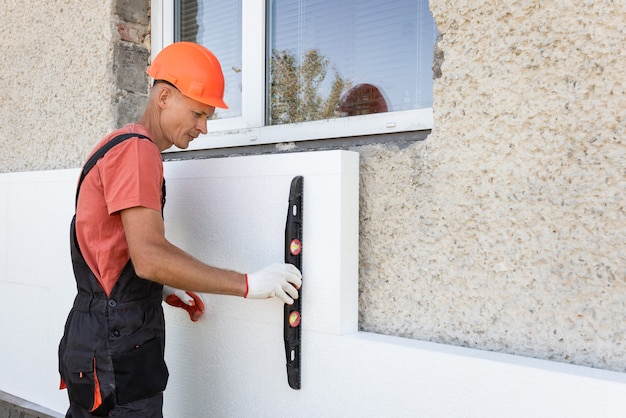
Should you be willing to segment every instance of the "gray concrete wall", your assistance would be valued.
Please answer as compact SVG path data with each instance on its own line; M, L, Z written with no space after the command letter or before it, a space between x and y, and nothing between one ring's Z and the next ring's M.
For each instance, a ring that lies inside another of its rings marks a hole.
M0 391L0 417L5 418L61 418L65 415L56 412L44 407L37 405L25 400L2 391Z
M626 106L623 83L626 7L623 2L497 1L467 2L432 0L431 8L440 32L441 75L434 84L434 130L426 140L405 148L384 144L361 147L360 292L360 328L367 331L554 360L625 372L626 270L625 168L626 162L623 110ZM130 11L131 2L72 2L3 1L2 6L0 81L4 91L0 103L0 172L78 167L93 144L109 129L132 118L142 102L142 70L120 72L120 65L145 67L149 38L142 12ZM119 79L132 73L138 79Z

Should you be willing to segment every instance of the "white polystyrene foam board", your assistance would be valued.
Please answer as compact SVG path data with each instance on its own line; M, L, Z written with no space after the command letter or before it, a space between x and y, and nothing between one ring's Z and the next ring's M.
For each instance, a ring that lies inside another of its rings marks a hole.
M303 303L302 390L294 391L287 384L282 337L282 304L276 300L251 301L235 297L204 295L208 309L199 322L193 324L183 310L166 306L167 330L166 355L171 375L164 407L165 417L552 417L621 417L626 409L626 375L622 373L375 334L357 332L358 158L353 152L322 152L169 162L165 166L169 194L165 214L167 237L203 261L248 272L282 258L289 183L293 175L305 176L303 258ZM67 392L58 390L56 350L75 292L69 254L69 222L72 215L78 170L50 171L0 174L0 348L0 390L62 413L67 409Z

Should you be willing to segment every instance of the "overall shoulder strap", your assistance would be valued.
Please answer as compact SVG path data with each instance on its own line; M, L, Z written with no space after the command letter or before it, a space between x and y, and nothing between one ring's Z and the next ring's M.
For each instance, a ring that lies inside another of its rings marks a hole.
M128 139L133 138L139 138L146 139L151 141L151 139L145 135L134 133L128 133L124 134L120 134L109 141L105 144L92 155L88 160L83 167L78 183L76 191L75 208L77 205L80 188L85 177L88 173L95 165L99 159L100 159L111 149L122 142Z

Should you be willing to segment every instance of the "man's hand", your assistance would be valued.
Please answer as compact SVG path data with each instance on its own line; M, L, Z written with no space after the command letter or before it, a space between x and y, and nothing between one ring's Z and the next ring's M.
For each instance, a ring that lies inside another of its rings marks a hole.
M165 302L172 306L185 309L189 314L191 320L196 322L205 310L204 303L201 296L192 292L188 292L164 285L163 288L163 298Z
M293 304L294 300L298 298L298 290L302 283L300 271L296 267L291 264L282 264L276 263L270 265L259 271L251 274L246 274L247 290L244 297L251 299L263 299L267 298L278 297L286 304Z

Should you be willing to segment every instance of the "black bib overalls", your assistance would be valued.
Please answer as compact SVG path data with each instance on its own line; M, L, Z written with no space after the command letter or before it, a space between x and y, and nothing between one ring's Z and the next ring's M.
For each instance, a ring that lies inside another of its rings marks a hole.
M168 379L168 372L164 360L165 326L162 305L163 285L137 277L130 260L124 268L108 298L82 256L76 237L75 214L70 229L71 256L78 293L66 322L64 334L59 345L59 372L67 387L70 402L78 405L95 415L104 416L117 405L151 396L164 390ZM128 134L122 140L118 137L109 142L107 148L95 154L85 166L77 190L77 198L83 178L99 158L116 144L130 137L147 138L137 134ZM165 184L163 183L163 205L165 200Z

